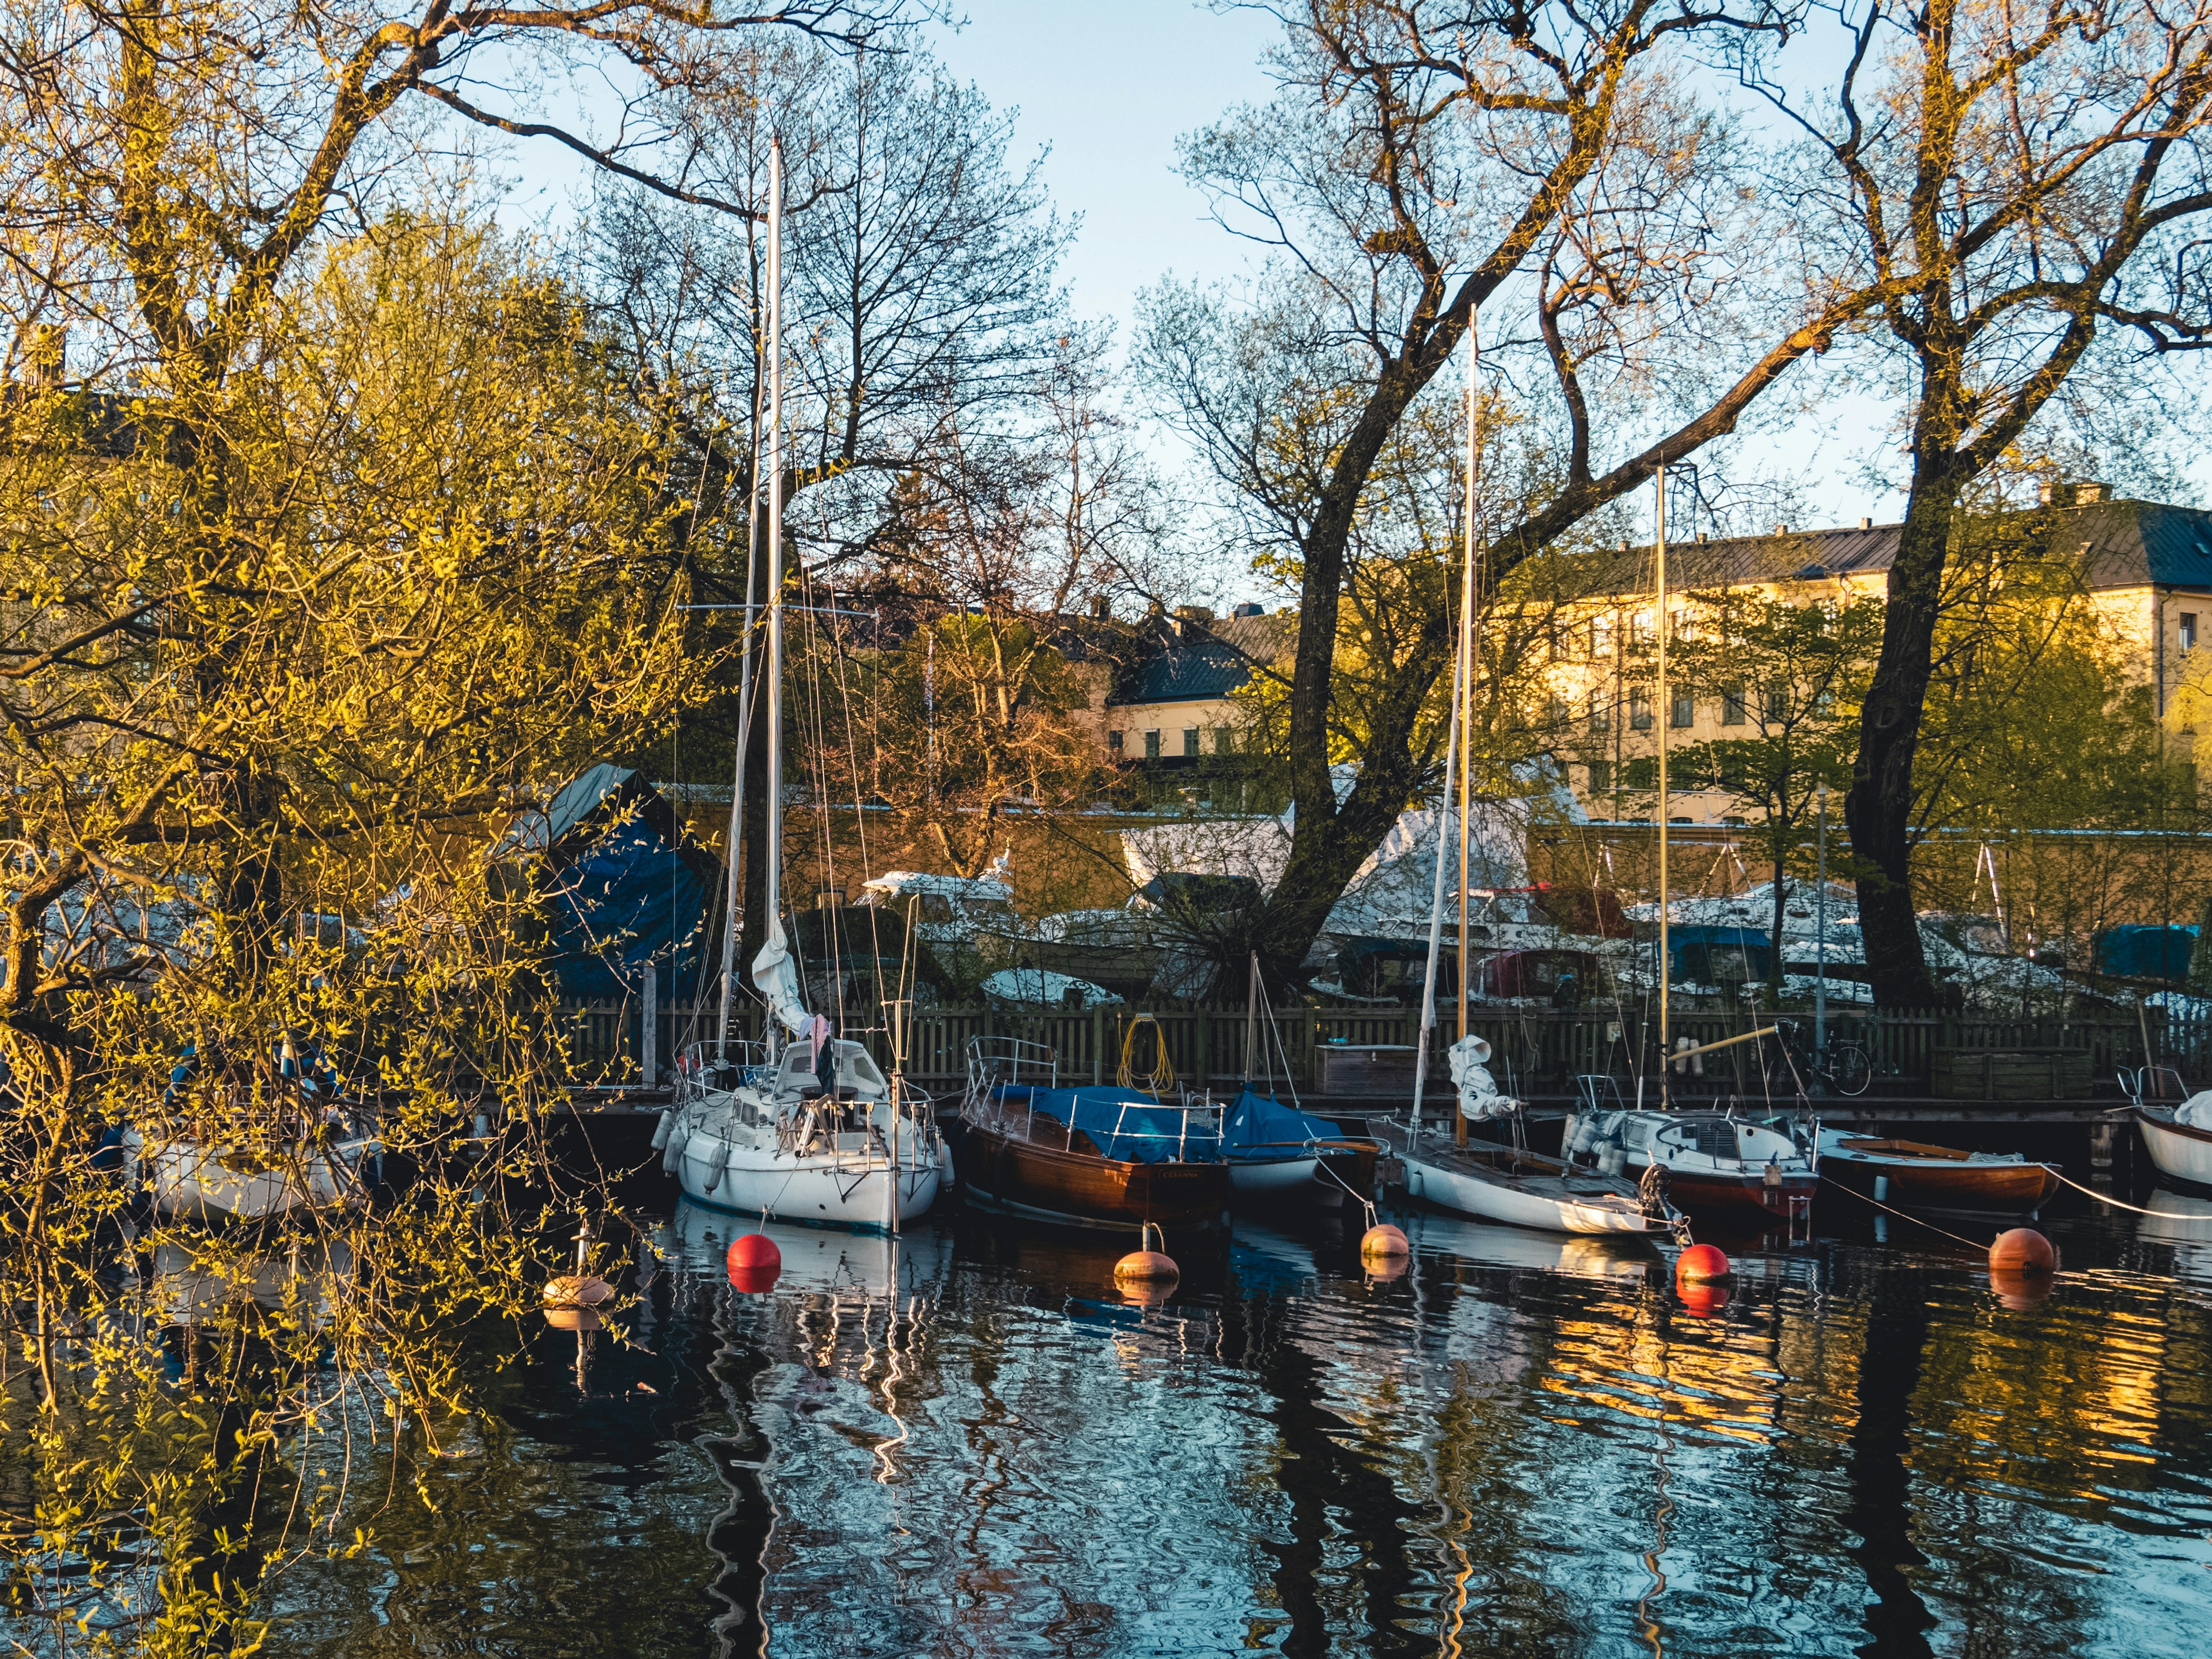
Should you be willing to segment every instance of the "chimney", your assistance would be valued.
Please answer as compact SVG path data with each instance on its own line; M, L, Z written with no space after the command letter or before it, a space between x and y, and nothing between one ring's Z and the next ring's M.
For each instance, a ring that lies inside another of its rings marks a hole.
M1091 616L1093 620L1102 622L1108 620L1110 615L1110 603L1108 596L1103 593L1093 596L1091 605Z
M1774 535L1778 537L1787 537L1790 532L1790 526L1786 523L1777 523L1774 527Z
M1873 521L1870 516L1863 516L1859 521L1858 526L1860 530L1864 531L1870 530L1873 526Z
M1700 530L1697 538L1699 544L1706 544L1709 540L1709 533Z
M2112 499L2111 487L2104 482L2083 482L2075 487L2073 494L2074 505L2081 506L2106 502Z
M1231 616L1240 618L1261 617L1264 613L1264 608L1260 603L1249 601L1237 604L1232 609Z
M2044 507L2063 504L2067 492L2065 487L2047 479L2039 486L2039 504Z

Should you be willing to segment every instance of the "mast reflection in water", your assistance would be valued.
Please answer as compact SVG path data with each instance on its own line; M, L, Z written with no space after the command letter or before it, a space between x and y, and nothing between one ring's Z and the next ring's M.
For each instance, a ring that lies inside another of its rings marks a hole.
M491 1409L477 1455L453 1460L427 1506L402 1488L378 1519L375 1550L318 1582L274 1632L274 1651L355 1655L452 1649L508 1655L1454 1654L2202 1655L2212 1630L2212 1207L2207 1222L2058 1227L2069 1270L2049 1297L2008 1307L1971 1258L1832 1239L1793 1256L1747 1257L1725 1301L1688 1310L1654 1255L1425 1216L1404 1218L1417 1250L1410 1273L1370 1279L1346 1238L1240 1226L1210 1257L1191 1250L1178 1291L1148 1307L1112 1288L1120 1239L1088 1240L944 1218L891 1240L776 1228L786 1266L769 1294L733 1291L721 1257L743 1222L685 1206L666 1224L626 1343L602 1336L580 1373L574 1340L549 1330L520 1368L482 1377Z

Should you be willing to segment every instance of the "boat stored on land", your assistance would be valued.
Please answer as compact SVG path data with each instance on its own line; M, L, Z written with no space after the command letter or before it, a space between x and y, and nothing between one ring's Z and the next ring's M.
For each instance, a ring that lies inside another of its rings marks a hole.
M1972 1211L2009 1215L2032 1214L2057 1194L2060 1183L2056 1166L2027 1161L2023 1154L1971 1152L1909 1140L1865 1136L1826 1128L1820 1135L1818 1175L1834 1184L1882 1203L1905 1209Z

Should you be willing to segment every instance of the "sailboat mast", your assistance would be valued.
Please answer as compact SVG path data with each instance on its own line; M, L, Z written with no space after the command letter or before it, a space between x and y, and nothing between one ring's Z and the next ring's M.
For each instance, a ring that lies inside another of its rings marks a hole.
M1453 714L1461 751L1457 801L1458 882L1457 1037L1464 1041L1468 1029L1469 927L1468 912L1470 790L1472 740L1473 617L1474 596L1478 447L1476 422L1479 356L1478 313L1470 307L1467 395L1468 441L1463 534L1464 544L1458 653L1466 683L1464 695L1455 696ZM1454 1111L1455 1141L1465 1145L1467 1130L1464 1115ZM1452 806L1448 793L1446 811Z
M1418 1146L1430 1044L1436 1021L1436 989L1441 951L1448 828L1458 751L1459 724L1458 711L1464 692L1466 662L1464 655L1455 650L1442 805L1439 812L1436 863L1419 1038L1417 1042L1409 1142ZM1452 1113L1456 1122L1461 1118L1455 1101ZM1463 1139L1463 1125L1455 1133Z
M729 1025L738 972L738 912L740 905L739 851L744 800L745 758L749 743L751 714L753 640L757 591L755 571L760 528L760 472L763 446L762 420L763 389L757 377L753 398L746 532L747 583L741 647L738 718L732 807L726 845L727 851L726 920L716 1047L717 1065L726 1060Z
M1666 659L1668 630L1667 611L1667 468L1662 463L1656 474L1656 692L1658 701L1656 785L1657 870L1659 910L1658 949L1658 1018L1661 1056L1660 1095L1662 1102L1666 1099L1670 1048L1668 994L1670 975L1668 904L1668 795L1667 735L1672 711L1667 701Z
M780 140L771 140L769 161L767 326L769 408L764 458L768 481L765 536L767 543L765 709L767 746L763 903L770 929L780 931L781 811L782 801L782 574L781 564L783 467L781 231L782 201L782 160Z

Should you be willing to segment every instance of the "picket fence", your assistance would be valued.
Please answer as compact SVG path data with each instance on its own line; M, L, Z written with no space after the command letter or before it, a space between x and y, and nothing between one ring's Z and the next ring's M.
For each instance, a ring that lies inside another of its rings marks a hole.
M1114 1082L1132 1024L1143 1015L1155 1024L1178 1082L1197 1090L1232 1090L1245 1081L1315 1092L1317 1051L1330 1045L1411 1048L1419 1033L1413 1008L1294 1007L1253 1022L1242 1006L1026 1012L966 1006L915 1008L906 1018L903 1073L915 1085L942 1096L959 1089L969 1042L976 1036L1017 1037L1051 1049L1063 1085ZM1832 1040L1856 1042L1873 1060L1875 1096L1925 1097L1942 1054L2085 1054L2100 1093L2112 1092L2118 1068L2142 1066L2146 1055L2179 1068L2193 1086L2212 1066L2212 1023L2148 1008L2134 1016L2003 1020L1943 1013L1856 1012L1831 1018ZM1528 1097L1571 1097L1577 1076L1596 1073L1626 1079L1656 1055L1656 1024L1635 1012L1478 1010L1469 1024L1492 1045L1492 1067L1502 1086ZM580 1081L605 1085L642 1083L643 1005L635 999L624 1003L564 1003L560 1010ZM1769 1086L1761 1072L1778 1064L1771 1041L1737 1045L1704 1057L1698 1074L1677 1080L1677 1093L1757 1097ZM686 1042L714 1040L716 1009L679 1003L658 1006L653 1054L661 1080ZM1705 1044L1755 1029L1747 1012L1680 1013L1670 1021L1671 1034ZM1431 1087L1449 1088L1443 1054L1456 1030L1443 1026L1431 1035ZM843 1031L865 1041L888 1071L893 1058L890 1030L880 1025ZM733 1008L731 1042L758 1040L760 1009ZM1140 1032L1131 1055L1139 1074L1151 1067L1156 1038ZM1786 1016L1810 1047L1810 1018Z

